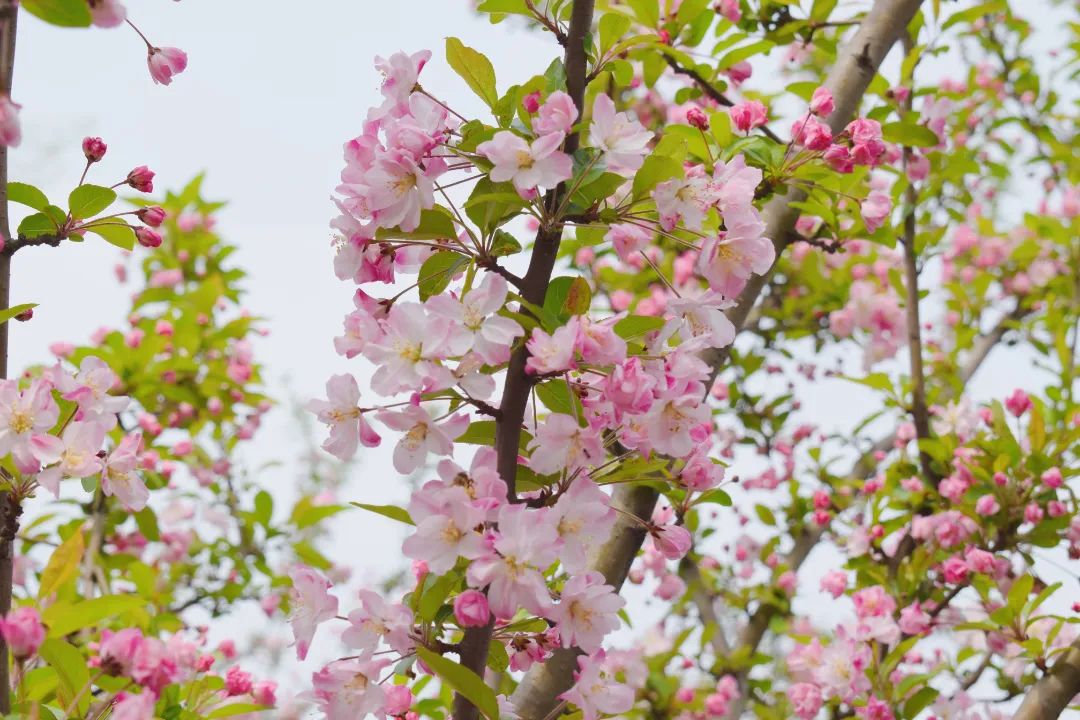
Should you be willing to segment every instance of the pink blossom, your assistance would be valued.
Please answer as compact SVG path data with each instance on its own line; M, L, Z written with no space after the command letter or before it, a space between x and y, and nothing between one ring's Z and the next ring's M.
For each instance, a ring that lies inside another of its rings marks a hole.
M809 106L811 112L819 116L826 117L832 114L835 106L833 96L829 89L823 86L819 86L814 91L811 98Z
M678 525L666 525L664 526L650 528L650 534L654 546L667 560L680 560L686 555L693 543L692 536L686 528Z
M19 115L21 105L14 103L7 95L0 95L0 145L8 147L17 147L21 141L21 125Z
M116 448L106 457L102 470L101 489L106 496L115 496L129 511L136 512L145 507L149 496L149 492L141 476L136 472L142 451L142 434L137 432L132 434L125 435Z
M880 586L873 586L856 591L852 596L857 616L861 619L871 617L891 616L896 608L895 600Z
M382 670L391 663L391 659L368 656L334 661L312 675L312 690L305 694L307 699L312 700L326 716L328 720L353 720L373 714L379 717L383 716L386 699L386 689L378 680Z
M965 560L958 556L954 556L947 559L942 566L945 581L951 584L960 584L966 582L969 572L969 568Z
M577 476L551 509L551 518L561 541L559 558L564 568L572 574L586 570L588 556L605 542L616 519L616 512L610 505L610 498L586 474Z
M416 85L419 74L431 57L431 51L423 50L410 55L403 52L394 53L389 59L375 57L375 66L384 76L380 91L385 99L383 105L372 113L371 118L377 119L391 113L400 113L406 104Z
M898 624L900 629L904 634L913 636L925 634L931 627L932 619L929 614L923 610L919 602L914 603L901 609Z
M654 401L653 391L657 384L656 378L645 371L640 358L631 357L620 363L615 365L603 383L604 397L620 411L638 414L647 412Z
M306 406L307 410L316 414L320 422L330 426L330 437L322 444L325 450L339 459L348 460L354 455L360 443L367 447L376 447L382 440L367 423L358 404L360 395L357 382L351 374L333 375L326 383L327 400L310 400Z
M431 572L442 574L450 570L459 557L474 559L483 555L485 551L483 537L474 529L484 522L485 512L481 507L471 503L464 489L455 486L448 489L442 499L443 505L426 516L413 518L417 525L415 533L406 539L403 545L403 552L406 557L424 561ZM410 504L410 510L417 506L415 502Z
M406 685L391 685L385 688L386 697L384 709L387 715L396 716L400 716L405 715L413 703L414 697L410 688Z
M342 641L350 647L360 650L361 655L373 652L378 648L379 641L384 639L395 652L404 654L412 651L413 642L410 636L413 625L413 613L408 607L395 603L388 603L377 593L367 590L360 590L358 594L361 601L361 607L350 612L348 618L350 625L342 634Z
M863 118L858 118L847 125L846 131L851 139L852 145L852 157L855 164L872 166L876 164L886 149L882 139L880 123L874 120Z
M617 613L625 604L625 600L616 593L613 587L605 583L603 575L595 571L590 571L573 577L564 584L559 603L549 609L547 617L556 623L555 627L558 632L563 648L576 647L587 653L593 653L600 649L604 637L620 625Z
M654 238L655 233L649 229L635 224L627 223L617 223L610 226L604 237L605 241L611 242L616 253L623 262L631 262L642 251L649 247Z
M634 701L634 691L627 685L618 682L613 675L606 671L603 666L605 655L602 650L592 655L583 655L578 658L578 669L574 674L575 685L570 689L558 696L574 705L582 712L583 720L595 720L602 715L617 715L629 711Z
M157 699L156 694L148 689L138 694L119 693L112 709L110 716L113 720L152 720L155 716L155 710Z
M575 367L574 354L579 344L580 323L576 315L565 324L550 334L538 327L533 329L532 335L525 345L530 355L526 362L526 371L537 374L544 374L561 372Z
M787 694L796 716L802 720L813 720L823 705L822 693L819 687L811 683L801 682L793 685L788 689Z
M460 627L482 627L490 621L490 610L486 595L476 590L468 589L458 595L454 600L453 606L455 618Z
M125 628L118 631L103 630L101 640L98 647L98 666L107 674L114 676L121 676L130 674L139 648L145 640L140 630L136 628Z
M771 241L761 236L764 226L755 217L754 221L730 227L725 235L707 239L699 256L697 270L709 283L712 290L726 298L733 299L742 291L752 274L762 275L768 272L775 260L775 249Z
M463 433L469 425L469 416L456 414L439 423L435 423L431 416L422 408L416 405L411 405L399 411L380 411L375 417L388 427L405 433L395 446L393 457L394 467L399 473L408 474L420 467L426 460L429 453L439 455L450 455L453 451L453 440Z
M686 117L688 124L700 130L704 131L709 129L709 119L699 107L692 107L687 110Z
M616 112L614 101L605 93L597 93L592 110L592 118L589 128L589 144L603 152L609 171L628 177L636 172L643 164L653 133L645 129L643 125L629 117L627 113Z
M968 547L964 553L964 559L969 569L974 573L989 574L993 573L995 566L995 559L993 554L987 551L974 547Z
M142 208L136 212L138 218L143 222L151 227L155 228L160 227L166 218L166 214L163 208L156 206L151 206Z
M228 696L246 695L252 692L253 686L253 682L251 674L242 670L239 666L232 666L227 671L225 677L225 691Z
M536 434L527 446L530 452L529 467L539 474L545 475L565 470L569 472L600 462L605 456L601 438L594 428L586 427L582 428L573 416L560 413L552 413L536 429Z
M797 145L801 145L812 151L826 151L830 148L833 138L830 127L811 116L806 116L795 121L792 126L792 139Z
M860 204L860 211L867 230L872 233L882 226L892 209L891 199L888 194L874 189Z
M122 24L126 18L126 8L117 0L90 0L90 8L93 25L104 28L109 28L116 27Z
M31 441L31 452L43 466L50 466L38 473L38 482L58 497L60 480L65 477L82 478L97 474L101 471L103 465L97 454L101 449L105 438L106 428L101 424L93 422L75 422L68 425L61 436L45 435L34 436Z
M551 189L572 176L572 162L570 156L559 150L565 136L560 132L554 132L540 137L531 143L509 131L500 131L490 140L479 144L475 150L494 164L489 176L493 182L511 182L522 197L534 197L538 188Z
M487 587L490 607L496 618L511 618L521 606L531 613L543 614L551 602L542 569L546 569L555 559L558 546L558 535L548 513L516 504L508 504L500 508L498 516L498 531L492 544L490 553L475 560L468 566L467 577L470 586L480 589Z
M338 599L327 591L332 586L328 580L310 567L300 565L293 568L289 574L293 584L291 593L292 603L292 611L290 621L295 639L298 659L302 660L306 658L312 640L319 624L336 616L338 611Z
M25 390L20 390L18 382L11 380L0 381L0 456L11 453L18 466L36 469L37 461L33 455L31 442L35 436L45 433L55 425L59 417L59 409L53 398L50 385L41 379L33 381Z
M578 111L571 97L563 91L555 91L549 95L543 104L539 108L539 114L532 122L532 129L539 136L555 133L569 134L574 123L578 117Z
M736 104L728 109L731 120L735 128L742 132L747 133L752 129L765 124L767 120L767 110L764 104L759 101L748 101Z
M19 659L24 660L35 654L45 639L45 631L38 612L34 607L23 606L13 610L5 617L0 617L0 632L14 656Z
M151 76L155 83L165 85L171 84L174 75L182 73L187 68L187 56L185 52L179 49L171 47L158 48L153 46L148 52L148 64Z
M672 231L680 222L690 230L700 231L709 208L718 200L717 188L703 173L699 167L689 172L685 178L676 178L658 184L651 194L656 204L661 226L666 231Z

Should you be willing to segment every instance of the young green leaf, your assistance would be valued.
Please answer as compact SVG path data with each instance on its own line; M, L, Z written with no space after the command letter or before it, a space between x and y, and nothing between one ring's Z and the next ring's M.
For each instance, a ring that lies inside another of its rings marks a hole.
M466 82L473 91L490 107L494 108L499 98L496 86L496 78L494 69L490 61L485 55L463 44L458 38L450 37L446 41L446 55L448 63Z

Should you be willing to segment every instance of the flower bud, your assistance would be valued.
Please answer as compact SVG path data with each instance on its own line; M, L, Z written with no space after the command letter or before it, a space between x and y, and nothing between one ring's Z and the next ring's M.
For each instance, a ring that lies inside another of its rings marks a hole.
M87 136L82 142L82 149L87 161L91 163L100 161L104 156L107 150L107 144L99 137L91 137Z
M140 227L135 229L135 234L140 245L149 248L158 248L162 243L162 236L158 233L151 229L146 227Z
M128 173L125 182L135 189L141 192L153 192L153 180L155 173L146 166L139 166Z
M140 209L136 214L138 218L147 225L154 228L160 227L166 217L166 213L163 208L156 206L153 206Z

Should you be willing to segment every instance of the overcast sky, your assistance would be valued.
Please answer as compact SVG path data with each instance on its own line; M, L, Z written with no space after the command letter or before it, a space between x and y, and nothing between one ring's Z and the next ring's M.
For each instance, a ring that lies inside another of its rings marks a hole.
M155 169L158 188L180 188L199 171L207 170L206 195L230 202L220 216L220 232L240 249L235 260L250 273L246 306L269 319L270 336L259 343L259 357L268 367L271 394L282 400L318 396L328 375L348 370L361 375L364 365L337 357L330 343L350 305L352 288L333 277L327 224L333 213L329 197L341 171L341 143L359 133L366 108L378 102L379 75L372 69L373 56L429 48L435 56L423 75L424 85L454 102L463 115L481 109L441 57L444 38L454 34L489 55L496 66L500 89L542 71L558 51L549 37L503 24L493 29L458 0L275 2L248 0L129 0L130 16L156 45L181 47L189 53L189 67L169 88L153 85L146 69L144 43L129 29L60 30L21 13L13 98L23 105L24 143L12 153L12 179L40 185L50 196L65 197L83 168L79 141L86 135L100 135L109 145L108 157L95 169L90 181L110 185L141 163ZM48 359L47 346L56 340L84 341L98 325L120 325L131 289L116 285L111 269L120 253L93 237L81 245L26 250L14 259L12 302L41 302L32 322L12 324L12 368ZM400 560L387 537L389 521L351 514L333 555L344 561L365 550L358 576L377 577ZM809 387L803 403L828 425L848 427L866 413L866 398L837 380ZM347 499L383 502L404 497L404 489L387 460L391 445L369 453L357 467ZM262 429L253 461L288 460L300 451L288 412L278 411ZM1016 382L1015 367L995 359L975 381L976 395ZM282 492L289 490L289 465L265 474L262 481ZM851 402L837 403L838 392L850 393Z

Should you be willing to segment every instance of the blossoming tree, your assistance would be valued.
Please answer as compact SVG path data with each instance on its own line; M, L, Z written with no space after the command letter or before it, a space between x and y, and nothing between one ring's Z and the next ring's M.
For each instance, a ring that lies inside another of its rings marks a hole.
M1075 485L1080 414L1075 397L1080 290L1080 167L1075 154L1076 110L1052 83L1080 60L1075 21L1066 47L1046 53L1020 3L946 4L913 0L770 2L739 0L481 0L479 13L546 34L561 51L519 85L499 84L496 61L452 37L438 56L425 49L376 59L383 94L348 142L337 199L335 275L357 287L335 347L357 370L330 378L310 409L329 428L324 450L345 461L385 442L411 499L402 506L353 503L407 527L401 550L412 569L384 587L344 593L319 547L319 522L346 509L306 494L285 514L232 461L269 406L248 339L261 325L238 308L240 280L196 182L158 203L107 215L122 184L149 193L154 173L138 167L113 187L79 182L63 210L33 186L1 180L9 199L30 209L0 254L5 320L28 318L33 308L6 302L12 255L25 248L82 240L88 232L142 255L144 282L124 328L99 332L88 346L56 345L57 365L30 369L0 387L4 493L0 588L4 712L33 717L204 718L259 712L275 704L275 687L235 665L232 646L208 648L190 608L227 616L246 598L290 615L297 661L307 665L315 636L339 636L340 657L316 666L302 700L332 720L362 717L551 720L555 718L1059 718L1080 690L1080 606L1046 571L1080 557ZM805 399L825 382L858 385L877 407L852 430L834 434ZM24 9L57 24L115 26L126 18L115 0L23 0ZM1004 353L1031 376L979 400L968 386L988 357ZM0 6L0 88L10 93L16 6ZM168 85L187 57L146 41L152 79ZM422 78L427 63L447 63L465 85L432 88ZM19 142L18 106L5 97L0 116L5 146ZM467 87L488 109L471 118L453 94ZM54 510L23 518L25 501L59 494ZM85 169L99 172L106 144L88 137Z

